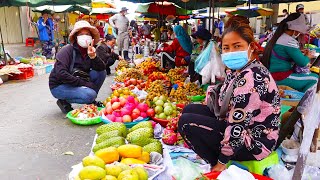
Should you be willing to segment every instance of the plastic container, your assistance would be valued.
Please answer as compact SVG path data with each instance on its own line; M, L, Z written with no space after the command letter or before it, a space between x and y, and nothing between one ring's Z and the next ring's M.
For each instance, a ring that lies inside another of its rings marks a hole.
M102 122L102 120L100 116L94 117L95 118L82 119L76 118L71 116L71 110L66 116L67 118L71 120L72 123L80 125L84 125L84 126L97 124ZM102 108L98 108L99 112Z
M34 69L31 67L27 68L19 68L19 70L23 73L19 74L15 74L11 76L9 76L9 80L25 80L33 77L34 75Z
M34 66L34 74L38 76L46 74L46 66Z
M212 172L204 174L204 176L210 179L217 179L217 178L220 174L222 172ZM264 176L252 173L251 173L254 177L255 179L260 180L272 180L271 178ZM197 178L197 180L201 179L199 178Z
M156 117L152 117L152 121L153 120L157 123L159 123L162 127L166 127L169 122L169 120L157 118Z
M293 140L284 140L281 145L282 151L287 155L298 155L300 147L300 143Z
M139 123L144 121L148 121L149 119L149 117L136 121L125 123L124 123L127 128L131 128L135 125ZM102 115L101 118L102 122L106 123L104 124L112 123L112 121L108 119L105 115Z
M286 96L288 95L292 97L290 98L281 98L281 101L300 101L304 95L304 93L296 91L290 90L284 90L285 97Z
M47 64L45 68L45 73L47 74L51 73L51 72L53 68L53 64Z

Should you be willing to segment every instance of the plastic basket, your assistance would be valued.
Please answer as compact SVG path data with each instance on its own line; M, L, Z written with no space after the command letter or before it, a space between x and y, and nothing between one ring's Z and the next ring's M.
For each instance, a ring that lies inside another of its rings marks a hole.
M71 116L71 110L66 116L67 118L71 120L72 123L80 125L84 125L84 126L97 124L102 122L102 120L100 116L94 117L95 118L82 119L76 118ZM103 108L99 108L98 106L98 109L99 111Z
M139 123L144 121L148 121L149 119L149 117L136 121L125 123L124 123L127 128L131 128L135 125ZM104 124L112 123L112 121L108 119L105 115L102 115L101 118L102 122L106 123Z
M44 66L35 66L34 69L34 73L37 77L38 76L46 74L46 67Z
M19 70L23 73L19 74L15 74L11 76L9 76L9 80L25 80L33 77L34 75L34 71L32 67L28 67L30 68L19 68Z
M165 119L155 118L157 117L152 117L152 120L156 122L157 123L159 123L162 127L166 127L169 122L169 120Z
M51 73L51 72L53 68L53 64L47 64L45 70L46 75L47 74Z

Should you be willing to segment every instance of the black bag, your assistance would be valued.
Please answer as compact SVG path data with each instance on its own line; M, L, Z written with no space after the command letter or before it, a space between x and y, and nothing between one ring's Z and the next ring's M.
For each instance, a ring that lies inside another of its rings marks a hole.
M69 71L73 76L81 79L88 82L90 81L90 77L89 73L86 72L76 68L74 68L75 59L76 57L76 53L74 49L73 51L73 55L72 60Z

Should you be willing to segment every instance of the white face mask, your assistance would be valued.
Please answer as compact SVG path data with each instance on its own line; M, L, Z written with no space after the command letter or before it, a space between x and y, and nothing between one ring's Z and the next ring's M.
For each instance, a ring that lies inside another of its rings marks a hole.
M92 37L89 35L79 35L81 36L77 36L77 41L78 45L82 47L83 48L88 48L88 46L91 42L92 44Z
M298 33L296 36L295 33L296 32L295 30L292 36L294 39L297 39L300 35L302 33Z

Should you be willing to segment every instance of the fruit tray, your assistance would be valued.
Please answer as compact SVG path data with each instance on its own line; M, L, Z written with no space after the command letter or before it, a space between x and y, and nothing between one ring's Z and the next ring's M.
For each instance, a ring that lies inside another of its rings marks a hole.
M139 120L131 122L128 122L124 123L127 128L132 128L132 127L140 122L144 121L148 121L149 119L149 117ZM105 115L102 115L101 118L102 122L104 122L106 124L113 122L112 121L108 119Z
M195 96L188 96L189 99L193 102L200 102L204 100L206 96L204 95L199 95Z
M300 101L304 95L304 93L296 91L288 90L284 90L284 95L287 96L291 96L291 98L281 98L282 101Z
M207 173L202 176L204 176L208 178L209 179L215 179L219 176L221 172L209 172L211 173ZM272 180L271 178L264 176L252 173L251 173L254 177L255 179L260 180ZM199 180L202 178L197 178L197 180Z
M94 117L95 118L82 119L76 118L71 116L71 110L66 116L67 118L71 120L72 123L80 125L84 125L84 126L97 124L102 122L102 120L100 116ZM98 106L98 109L99 111L103 108L99 108Z

